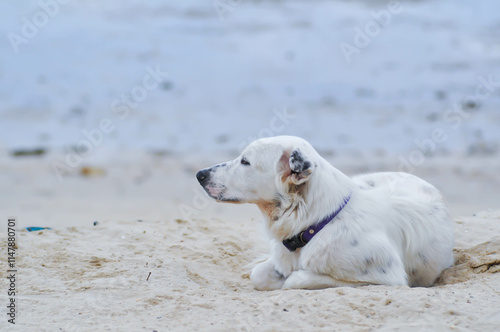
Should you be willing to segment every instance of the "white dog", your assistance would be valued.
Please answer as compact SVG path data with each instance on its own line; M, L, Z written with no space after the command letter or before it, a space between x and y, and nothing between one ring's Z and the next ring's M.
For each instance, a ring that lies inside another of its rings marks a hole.
M272 240L271 258L259 264L252 270L251 279L257 290L290 289L316 289L330 287L375 284L421 286L431 286L442 271L453 264L454 231L449 212L438 190L418 177L404 173L374 173L349 178L323 159L307 141L296 137L281 136L257 140L248 146L237 159L198 172L197 179L210 196L220 202L255 203L263 213L266 227Z

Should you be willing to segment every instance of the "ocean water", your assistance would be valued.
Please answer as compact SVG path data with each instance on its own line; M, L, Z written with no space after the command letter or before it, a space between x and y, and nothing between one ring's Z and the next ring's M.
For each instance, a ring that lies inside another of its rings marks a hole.
M256 138L284 134L303 136L323 152L340 152L394 154L418 149L428 154L456 152L472 155L496 154L500 147L500 2L492 0L477 2L448 0L407 2L371 1L169 1L51 1L1 2L0 38L0 150L8 151L41 147L54 151L83 150L119 151L125 149L144 149L168 152L197 151L236 151Z

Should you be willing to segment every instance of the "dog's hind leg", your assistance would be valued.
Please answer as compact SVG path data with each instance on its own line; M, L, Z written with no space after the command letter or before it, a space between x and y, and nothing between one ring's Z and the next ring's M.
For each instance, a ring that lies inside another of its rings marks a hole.
M326 275L321 275L305 270L299 270L294 272L288 277L283 285L282 289L320 289L332 287L351 286L359 286L368 285L368 283L356 282L348 282L342 281L335 279L330 276Z

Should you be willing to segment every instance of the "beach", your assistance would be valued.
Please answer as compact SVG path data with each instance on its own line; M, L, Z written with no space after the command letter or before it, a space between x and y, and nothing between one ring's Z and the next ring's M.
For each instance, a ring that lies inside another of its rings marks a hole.
M18 306L17 329L24 331L44 330L79 331L118 331L122 330L171 331L200 330L276 331L296 329L333 331L421 331L425 330L496 331L500 322L500 210L486 206L480 211L481 200L477 200L473 187L481 186L483 197L497 197L498 166L494 158L467 164L458 160L429 160L418 175L429 181L442 179L437 186L444 192L450 191L449 204L454 216L456 236L455 256L457 265L444 272L436 286L428 288L392 287L388 286L344 287L321 290L284 290L261 292L254 290L248 276L252 262L266 255L269 248L257 208L250 205L221 204L208 200L194 178L195 170L205 166L212 156L201 158L174 156L161 157L144 154L118 158L111 163L96 163L67 176L60 183L49 165L54 156L18 158L6 156L1 163L4 178L3 197L11 196L2 205L2 211L16 217L17 227ZM332 163L349 174L395 168L398 162L387 160L367 165L364 161L331 158ZM39 231L27 232L27 226L52 227ZM5 227L0 238L2 249L7 247ZM1 330L13 328L3 318ZM7 265L7 255L2 255L0 264ZM31 194L32 199L23 201L20 196ZM491 192L482 181L492 182ZM2 289L7 285L2 274Z
M0 2L0 150L0 283L0 331L500 331L500 61L499 19L500 1L488 0L478 2L450 0L394 1L215 0L211 1L26 0ZM423 288L377 286L263 292L255 291L248 277L252 265L270 251L259 211L255 206L217 203L206 195L194 176L199 170L237 157L244 147L256 139L280 135L296 135L308 140L323 157L348 176L372 172L410 172L436 186L448 203L455 225L455 265L444 272L434 287ZM12 304L16 324L9 323Z

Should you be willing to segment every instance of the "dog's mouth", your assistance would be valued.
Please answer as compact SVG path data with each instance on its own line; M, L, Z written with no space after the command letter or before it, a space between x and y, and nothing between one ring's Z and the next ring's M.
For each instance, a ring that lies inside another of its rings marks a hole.
M215 185L212 183L210 183L203 187L209 196L219 202L236 203L240 203L241 201L240 199L233 197L226 197L227 188L225 186L221 185Z
M237 204L242 202L242 201L236 198L230 198L220 197L216 199L218 202L231 203Z
M212 183L209 183L205 186L204 187L205 191L207 192L209 196L215 199L217 199L223 195L226 190L226 187L221 185L216 185Z

